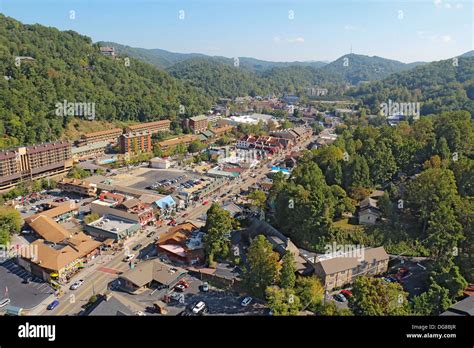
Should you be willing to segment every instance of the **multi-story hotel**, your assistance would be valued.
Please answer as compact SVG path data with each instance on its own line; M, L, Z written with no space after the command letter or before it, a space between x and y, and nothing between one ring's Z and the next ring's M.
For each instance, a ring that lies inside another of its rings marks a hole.
M108 130L87 133L82 135L80 139L76 141L76 145L79 146L89 145L94 143L103 142L113 143L117 143L119 135L123 133L121 128L116 128Z
M189 127L194 133L198 133L206 130L208 126L208 118L204 115L200 115L193 117L189 118Z
M72 166L71 142L66 141L56 142L17 148L0 152L0 192L15 187L19 182L38 179L60 175L66 173Z
M124 133L137 132L147 131L151 134L156 134L154 133L169 131L170 129L170 124L171 124L170 120L162 120L158 121L150 122L146 123L142 123L135 125L126 127L124 130Z
M144 153L152 151L152 145L151 132L147 131L139 131L135 132L124 133L120 136L119 141L121 153L137 153L141 152Z

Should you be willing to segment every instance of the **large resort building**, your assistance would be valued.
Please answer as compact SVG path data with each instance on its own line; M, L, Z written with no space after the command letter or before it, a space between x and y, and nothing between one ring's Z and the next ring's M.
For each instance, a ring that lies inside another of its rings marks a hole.
M71 149L71 143L67 141L59 141L43 144L17 148L0 152L0 192L8 190L14 187L20 182L61 175L66 173L73 165Z

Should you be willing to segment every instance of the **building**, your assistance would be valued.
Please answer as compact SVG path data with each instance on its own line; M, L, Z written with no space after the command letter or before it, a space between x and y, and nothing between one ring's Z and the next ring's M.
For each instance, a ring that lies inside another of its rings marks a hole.
M119 279L122 289L133 294L140 294L148 288L157 287L163 287L169 289L173 288L178 282L186 276L187 271L181 268L168 265L155 259L155 260L146 261L138 263L134 268L127 271L120 276Z
M145 131L152 133L150 134L155 134L161 132L165 132L170 131L170 127L171 121L169 120L160 120L158 121L149 122L145 123L141 123L136 125L129 126L124 129L124 133L142 132Z
M294 95L287 95L282 98L281 99L284 103L292 105L298 103L300 98Z
M0 192L13 188L20 182L30 180L34 180L62 175L68 172L71 168L73 163L70 143L65 141L54 142L24 147L20 147L10 150L0 151Z
M170 196L169 195L155 201L153 204L155 206L160 210L160 218L167 217L176 209L176 203L174 199Z
M203 242L204 232L198 232L198 227L191 223L187 222L168 229L170 230L161 236L156 244L157 252L165 254L173 261L189 265L201 262L204 260L204 246Z
M79 146L89 145L91 144L105 142L108 144L116 144L120 135L122 133L122 129L118 128L115 128L107 130L87 133L82 135L76 142L76 145Z
M114 47L104 46L102 47L100 47L100 53L105 56L114 57L115 57L116 53L115 54L115 49Z
M192 141L198 140L198 137L195 135L185 135L158 142L157 145L163 150L164 150L180 145L188 146Z
M45 216L50 218L57 222L60 221L64 221L70 218L78 213L79 207L75 202L71 200L71 201L63 203L57 206L47 210L38 213L28 217L24 219L25 223L29 224L37 218L41 216Z
M469 296L456 303L450 307L444 312L439 315L442 316L474 316L474 296Z
M87 159L99 157L105 154L105 152L110 143L106 141L102 141L100 142L96 142L81 146L75 146L71 148L72 156L73 160L77 162L78 161L83 159Z
M120 152L125 154L126 153L134 153L136 154L141 152L143 153L147 153L152 151L152 145L151 132L147 131L137 131L133 132L123 133L119 138Z
M135 198L131 198L120 203L112 200L96 200L91 203L91 212L101 216L108 215L113 215L124 219L133 221L139 223L142 227L155 221L155 217L152 206L150 204L146 204Z
M367 225L371 224L375 224L380 217L381 213L377 206L377 201L369 197L360 202L358 215L359 217L359 224Z
M124 218L112 215L104 215L99 219L88 224L84 226L84 231L99 240L106 241L104 240L110 239L116 241L122 240L127 238L131 236L141 228L141 225L136 221L129 220Z
M128 307L115 295L111 293L106 293L108 294L101 295L97 301L88 309L86 315L91 316L131 316L136 314L132 309Z
M150 159L150 167L153 168L162 169L166 169L170 168L171 164L171 161L167 159L158 157L157 157Z
M229 125L225 125L220 127L214 128L210 128L212 129L208 130L214 134L214 137L219 137L232 131L235 127L236 126Z
M70 237L71 237L71 233L51 218L47 216L41 215L29 223L29 227L42 239L46 241L54 244L59 243Z
M99 249L102 243L96 241L82 232L67 238L60 242L53 244L47 241L41 239L37 240L30 244L35 251L34 255L30 255L23 253L18 259L18 264L29 272L38 277L55 285L64 284L88 262L101 252Z
M208 120L207 116L203 115L193 117L189 118L188 123L189 127L195 134L203 131L207 130L208 126Z
M240 124L257 124L260 122L268 123L270 121L276 122L276 119L271 115L253 113L253 114L238 116L231 116L227 118L222 118L222 122L227 124L237 126Z
M69 178L62 178L58 183L58 187L63 191L68 192L72 192L83 196L87 196L92 197L96 196L97 190L97 185L87 181L86 180Z
M331 290L337 287L341 287L354 281L357 276L364 275L377 275L387 272L389 257L382 246L377 248L366 248L361 250L360 257L354 256L354 253L338 254L337 253L323 256L318 258L316 262L313 266L315 273L322 281L326 290Z

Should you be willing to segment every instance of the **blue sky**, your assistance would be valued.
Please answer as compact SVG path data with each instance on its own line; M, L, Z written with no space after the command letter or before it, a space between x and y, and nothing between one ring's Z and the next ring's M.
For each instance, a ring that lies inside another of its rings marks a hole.
M276 61L315 60L334 60L350 51L351 45L354 53L379 56L407 62L446 59L474 49L474 5L472 0L395 0L391 1L385 0L0 0L0 12L28 24L37 23L58 28L62 30L70 29L91 37L94 41L105 40L142 48L160 48L175 52L194 52L231 57L243 56Z

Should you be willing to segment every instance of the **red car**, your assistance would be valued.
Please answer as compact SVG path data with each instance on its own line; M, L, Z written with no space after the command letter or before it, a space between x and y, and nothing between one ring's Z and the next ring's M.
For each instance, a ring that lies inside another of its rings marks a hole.
M340 293L341 294L343 294L347 299L347 297L351 297L353 296L351 291L349 290L343 289L345 290L341 290Z
M203 205L207 205L209 202L208 201L204 201L203 204Z
M181 280L177 283L182 285L186 288L189 288L189 285L185 280Z

